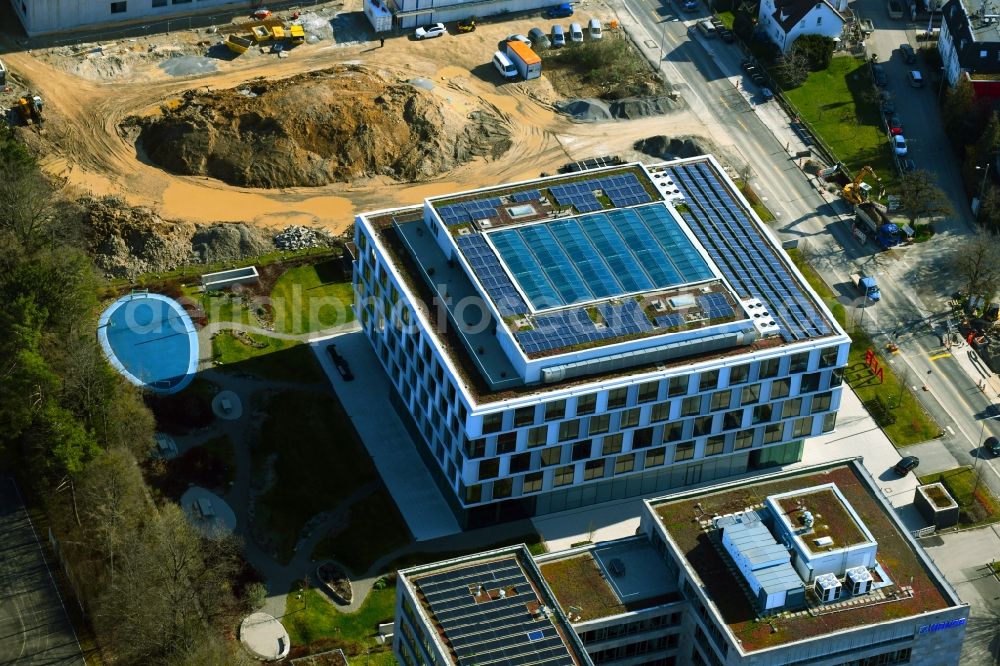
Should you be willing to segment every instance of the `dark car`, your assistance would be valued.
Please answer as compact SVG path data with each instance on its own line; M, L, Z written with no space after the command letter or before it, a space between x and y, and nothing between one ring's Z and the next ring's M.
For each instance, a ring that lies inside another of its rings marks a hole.
M529 30L528 36L536 50L543 50L551 47L551 42L546 34L539 28L536 27Z
M345 358L338 352L335 345L330 345L327 350L336 368L344 381L353 381L354 377Z
M916 469L919 464L919 459L915 456L905 456L894 466L894 471L901 476L905 476L910 472Z
M573 16L574 11L570 3L563 3L558 5L548 8L545 15L549 18L563 18Z
M914 49L908 44L902 44L900 47L900 51L904 59L905 63L910 64L914 63L916 59L916 55Z
M749 70L755 68L755 64L754 60L750 59L746 59L741 62L741 67L745 72L749 72Z
M877 63L873 63L871 68L873 79L876 85L880 87L886 87L888 82L887 75L883 66Z
M894 115L896 111L894 101L886 99L882 103L882 108L883 114L887 117Z
M890 134L894 135L898 134L902 134L903 128L900 118L895 115L891 115L887 121L887 124Z
M683 11L688 12L692 12L697 10L699 6L699 2L696 0L685 0L682 5Z
M992 455L995 456L1000 455L1000 440L996 437L992 436L987 438L984 442L984 449Z
M916 169L916 165L912 159L902 159L898 161L899 171L903 174L910 173Z
M727 28L722 28L718 30L721 39L726 43L733 43L735 40L735 35L732 31Z

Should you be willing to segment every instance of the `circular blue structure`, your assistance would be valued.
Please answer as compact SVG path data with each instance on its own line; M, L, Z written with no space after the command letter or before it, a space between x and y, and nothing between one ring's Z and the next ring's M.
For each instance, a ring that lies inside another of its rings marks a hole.
M190 383L197 369L198 359L198 342L196 330L190 317L177 301L162 295L143 292L134 292L117 300L101 314L97 331L99 341L111 365L131 382L155 392L166 394L178 392Z

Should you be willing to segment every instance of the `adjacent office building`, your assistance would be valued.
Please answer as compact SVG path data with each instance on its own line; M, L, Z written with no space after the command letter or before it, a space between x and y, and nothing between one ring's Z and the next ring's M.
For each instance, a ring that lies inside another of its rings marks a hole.
M463 525L478 525L676 488L799 460L806 438L834 430L849 339L712 156L649 166L630 164L431 198L422 205L359 215L355 227L355 311L394 387L392 403L410 429L429 468Z
M11 0L11 4L19 18L26 32L30 36L88 28L107 28L117 24L138 21L152 21L201 14L259 7L260 3L247 0L123 0L116 1L95 0Z
M845 460L795 471L775 473L643 502L640 535L535 557L534 564L524 546L399 571L394 651L403 664L586 664L626 666L748 665L872 666L893 664L958 665L969 610L901 522L859 460Z

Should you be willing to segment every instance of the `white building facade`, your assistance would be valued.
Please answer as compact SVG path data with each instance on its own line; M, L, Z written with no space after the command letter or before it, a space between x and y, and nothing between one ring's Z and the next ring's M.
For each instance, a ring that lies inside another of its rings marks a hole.
M441 302L471 302L461 282L469 269L434 210L438 202L429 200L421 207L358 216L354 231L358 254L354 269L356 315L397 392L390 398L417 442L417 447L462 523L473 525L546 513L709 481L800 459L804 439L834 430L850 342L713 159L700 158L698 168L708 165L743 209L766 246L830 328L825 333L790 342L773 337L699 353L696 347L677 361L648 363L643 356L673 345L698 345L741 338L736 328L750 326L745 320L702 329L703 339L683 340L699 332L679 332L524 360L500 316L486 317L478 338L456 332L455 322L468 314ZM543 377L568 373L581 364L612 363L618 365L571 380L545 382ZM629 367L628 355L636 355L638 366Z
M788 51L798 36L813 34L838 39L842 34L846 19L842 13L847 7L847 0L783 0L761 0L759 7L758 28L784 52Z
M120 0L116 1L100 0L11 0L11 4L18 16L26 32L30 36L89 28L107 27L115 24L141 20L158 20L191 15L209 13L213 11L228 11L259 6L258 2L226 0Z
M370 12L367 6L386 7L394 16L399 29L409 29L438 22L449 22L474 16L481 17L543 9L560 3L551 0L364 0L366 13L375 28L380 29L373 19L377 12Z

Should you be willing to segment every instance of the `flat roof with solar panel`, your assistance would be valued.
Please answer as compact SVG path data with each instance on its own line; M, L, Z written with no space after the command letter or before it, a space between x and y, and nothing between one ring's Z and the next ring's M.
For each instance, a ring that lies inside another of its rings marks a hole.
M405 594L415 599L418 617L432 630L442 656L457 666L496 664L527 666L537 664L556 666L578 666L590 663L578 638L557 603L526 547L522 545L399 571L399 579Z
M462 354L479 370L489 392L597 373L597 363L613 357L611 365L659 363L703 353L731 353L843 334L716 161L706 157L656 165L627 164L425 200L424 207L372 214L367 220L377 228L395 228L405 256L399 265L417 264L416 276L432 282L430 298L444 300ZM482 302L482 315L471 314L473 303Z

